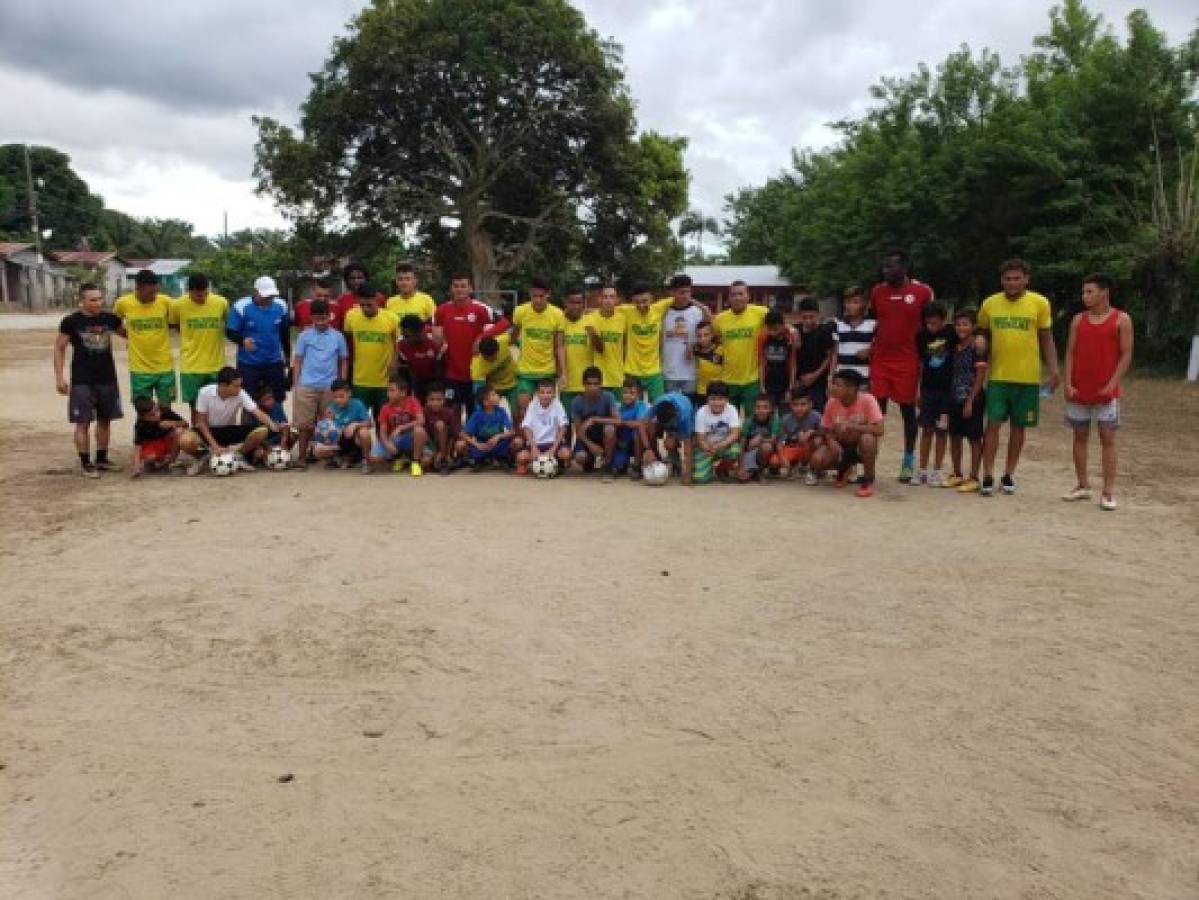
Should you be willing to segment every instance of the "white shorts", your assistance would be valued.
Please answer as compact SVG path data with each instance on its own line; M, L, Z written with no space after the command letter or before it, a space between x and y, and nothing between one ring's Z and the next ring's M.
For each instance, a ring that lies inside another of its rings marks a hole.
M1065 413L1066 424L1075 429L1089 428L1093 421L1101 428L1114 430L1119 428L1121 420L1120 402L1118 398L1114 398L1106 403L1093 405L1070 402L1066 402Z

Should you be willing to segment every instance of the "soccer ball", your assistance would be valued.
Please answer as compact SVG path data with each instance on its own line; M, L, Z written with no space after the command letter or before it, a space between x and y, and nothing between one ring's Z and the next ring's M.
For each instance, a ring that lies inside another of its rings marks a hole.
M337 444L340 436L340 429L335 421L331 419L321 419L316 424L314 436L317 443L327 446L332 446Z
M275 447L269 450L266 459L267 468L274 471L283 471L288 469L290 462L290 453L281 447Z
M214 475L223 477L233 475L236 467L236 459L233 453L227 452L222 454L214 456L211 460L210 465L211 470Z
M533 473L537 478L546 479L555 477L558 472L558 464L555 458L549 455L542 455L533 460L531 465L531 469Z
M650 463L643 468L643 479L645 483L650 486L662 486L666 484L668 480L670 472L669 466L665 463L660 461L656 461Z

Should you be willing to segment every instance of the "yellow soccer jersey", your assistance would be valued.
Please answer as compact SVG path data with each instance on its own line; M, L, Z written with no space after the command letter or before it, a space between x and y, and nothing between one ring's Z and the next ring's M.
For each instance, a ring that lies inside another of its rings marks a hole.
M590 338L586 330L589 323L588 316L582 315L577 321L572 322L564 316L563 335L567 376L565 391L571 392L581 392L583 388L582 380L584 370L593 364L593 355Z
M171 302L170 323L179 327L180 335L180 372L185 373L215 373L226 364L226 348L225 324L229 304L226 298L218 294L209 293L204 303L196 303L187 293Z
M661 323L666 311L673 302L670 297L653 302L645 314L640 313L634 304L622 304L619 309L626 322L626 346L625 373L634 376L651 376L661 373Z
M406 315L413 314L419 316L423 322L430 322L436 309L436 304L430 295L416 290L411 296L406 298L400 295L395 295L389 298L386 303L386 310L394 314L399 321Z
M1003 292L992 295L983 302L977 317L977 326L990 332L990 362L989 377L991 381L1024 384L1039 384L1041 379L1041 357L1038 331L1051 328L1051 310L1049 300L1038 293L1027 291L1020 298L1010 301Z
M517 306L513 316L513 324L520 328L520 357L518 369L519 374L527 376L552 376L558 371L554 347L555 333L564 331L565 317L560 308L548 304L541 312L536 311L530 301Z
M478 353L474 354L471 363L471 382L484 383L502 393L516 387L516 361L512 354L511 335L504 334L494 337L499 347L495 360L488 361Z
M725 309L713 318L713 329L720 338L723 356L722 379L730 385L743 385L758 382L760 378L759 355L759 338L767 312L766 307L750 304L739 314L730 309Z
M386 310L379 310L374 317L367 317L360 307L355 307L346 314L343 326L344 335L353 339L353 364L352 381L354 385L362 387L386 387L394 355L398 329L398 321L393 313Z
M141 303L132 292L117 298L112 311L123 320L127 334L130 372L155 374L175 371L169 334L169 325L171 318L171 298L159 293L151 303Z
M592 364L598 366L603 374L603 387L608 388L619 389L622 385L625 372L624 345L627 324L622 310L617 308L611 316L605 317L598 311L592 311L583 317L584 324L593 327L603 343L603 353L592 352Z

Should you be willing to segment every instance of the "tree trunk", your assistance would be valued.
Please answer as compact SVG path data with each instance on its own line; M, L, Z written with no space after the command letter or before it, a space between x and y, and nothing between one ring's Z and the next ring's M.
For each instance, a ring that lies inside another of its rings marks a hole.
M471 268L473 281L476 292L485 297L494 298L493 292L498 289L498 273L495 260L494 241L490 233L486 231L475 212L471 211L463 214L461 222L467 255Z

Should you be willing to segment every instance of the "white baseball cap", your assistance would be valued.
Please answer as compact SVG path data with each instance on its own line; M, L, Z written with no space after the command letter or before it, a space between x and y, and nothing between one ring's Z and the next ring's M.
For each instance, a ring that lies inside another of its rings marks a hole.
M254 290L259 296L266 297L271 297L278 296L279 292L274 279L268 276L261 276L254 281Z

